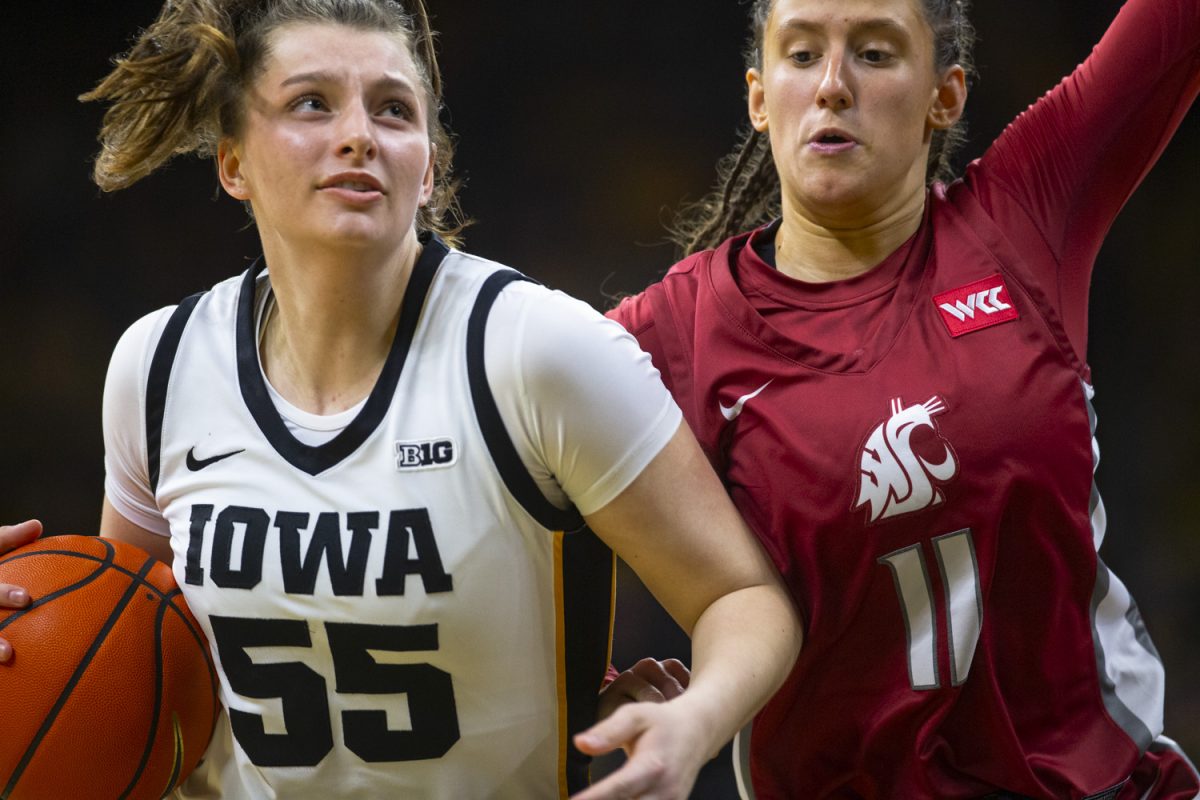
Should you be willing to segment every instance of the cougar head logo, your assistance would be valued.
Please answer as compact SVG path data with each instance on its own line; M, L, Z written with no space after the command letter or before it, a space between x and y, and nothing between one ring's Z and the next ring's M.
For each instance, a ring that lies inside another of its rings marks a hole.
M942 398L935 396L922 404L905 408L900 397L891 400L891 416L872 431L864 444L860 459L860 488L854 508L869 505L869 524L883 519L928 508L943 502L944 497L935 484L948 482L957 474L957 463L953 450L940 433L934 417L947 411ZM911 438L921 427L931 430L944 453L940 461L935 463L914 452Z

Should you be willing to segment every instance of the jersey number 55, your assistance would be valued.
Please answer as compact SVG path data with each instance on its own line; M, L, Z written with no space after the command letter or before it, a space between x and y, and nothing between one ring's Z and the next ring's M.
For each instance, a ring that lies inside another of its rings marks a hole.
M407 695L411 724L410 730L389 730L385 710L342 710L342 724L346 747L367 762L391 762L430 759L444 755L460 737L451 675L429 664L378 664L369 651L415 652L439 649L437 625L391 626L326 622L325 627L332 656L337 693ZM267 647L313 647L307 621L295 619L254 619L212 616L211 624L223 670L233 691L244 697L259 699L278 698L281 702L286 733L267 733L262 716L234 709L228 711L234 735L253 763L262 767L315 766L334 748L330 715L325 678L303 662L255 664L247 649Z

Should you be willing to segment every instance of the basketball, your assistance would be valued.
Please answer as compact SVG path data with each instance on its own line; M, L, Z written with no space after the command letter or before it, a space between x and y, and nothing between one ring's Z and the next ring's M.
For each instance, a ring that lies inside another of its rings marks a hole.
M203 633L187 608L169 567L132 545L92 536L61 536L42 539L0 557L0 581L27 588L32 601L26 609L0 611L0 635L14 645L11 663L0 666L0 711L5 725L0 741L0 798L43 800L61 798L161 798L176 787L197 764L209 742L219 709L214 668Z

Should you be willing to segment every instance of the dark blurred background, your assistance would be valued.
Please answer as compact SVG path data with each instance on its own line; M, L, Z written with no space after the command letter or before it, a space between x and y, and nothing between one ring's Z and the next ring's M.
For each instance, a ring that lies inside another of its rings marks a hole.
M674 260L662 226L680 202L704 194L743 117L742 45L747 6L734 0L612 0L602 3L430 0L438 28L451 129L460 137L457 166L466 183L462 201L477 224L468 231L467 249L512 265L603 308L617 293L638 291ZM88 180L101 109L75 101L105 73L109 59L157 14L158 0L23 4L11 8L0 74L3 209L0 250L0 522L39 516L53 533L92 532L98 520L103 475L99 404L108 356L120 333L139 316L238 272L259 249L239 205L219 195L211 163L186 158L131 190L105 197ZM1200 641L1195 630L1200 618L1200 423L1196 420L1200 370L1195 309L1200 290L1200 113L1193 111L1108 238L1094 276L1090 348L1104 454L1098 480L1109 512L1109 536L1102 553L1137 597L1168 670L1167 730L1194 756L1200 755ZM979 79L967 108L972 137L962 159L978 156L1006 123L1085 57L1120 5L1114 0L977 0ZM624 573L614 661L624 668L643 655L686 657L687 642ZM707 768L695 798L736 797L726 757Z

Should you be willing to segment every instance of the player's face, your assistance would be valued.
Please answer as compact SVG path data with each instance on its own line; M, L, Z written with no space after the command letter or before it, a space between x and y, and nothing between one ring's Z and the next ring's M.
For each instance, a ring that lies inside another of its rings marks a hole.
M761 69L748 72L750 120L757 130L768 133L783 186L785 209L796 209L810 218L845 222L882 217L916 193L923 193L931 132L957 121L965 95L960 67L935 71L932 31L917 0L776 0L766 26Z
M416 211L428 201L432 190L434 152L428 135L426 99L411 55L401 38L384 33L362 31L331 23L293 23L272 31L264 68L245 93L242 126L237 136L222 143L219 155L221 181L232 196L250 201L261 235L294 245L396 248L413 233Z

